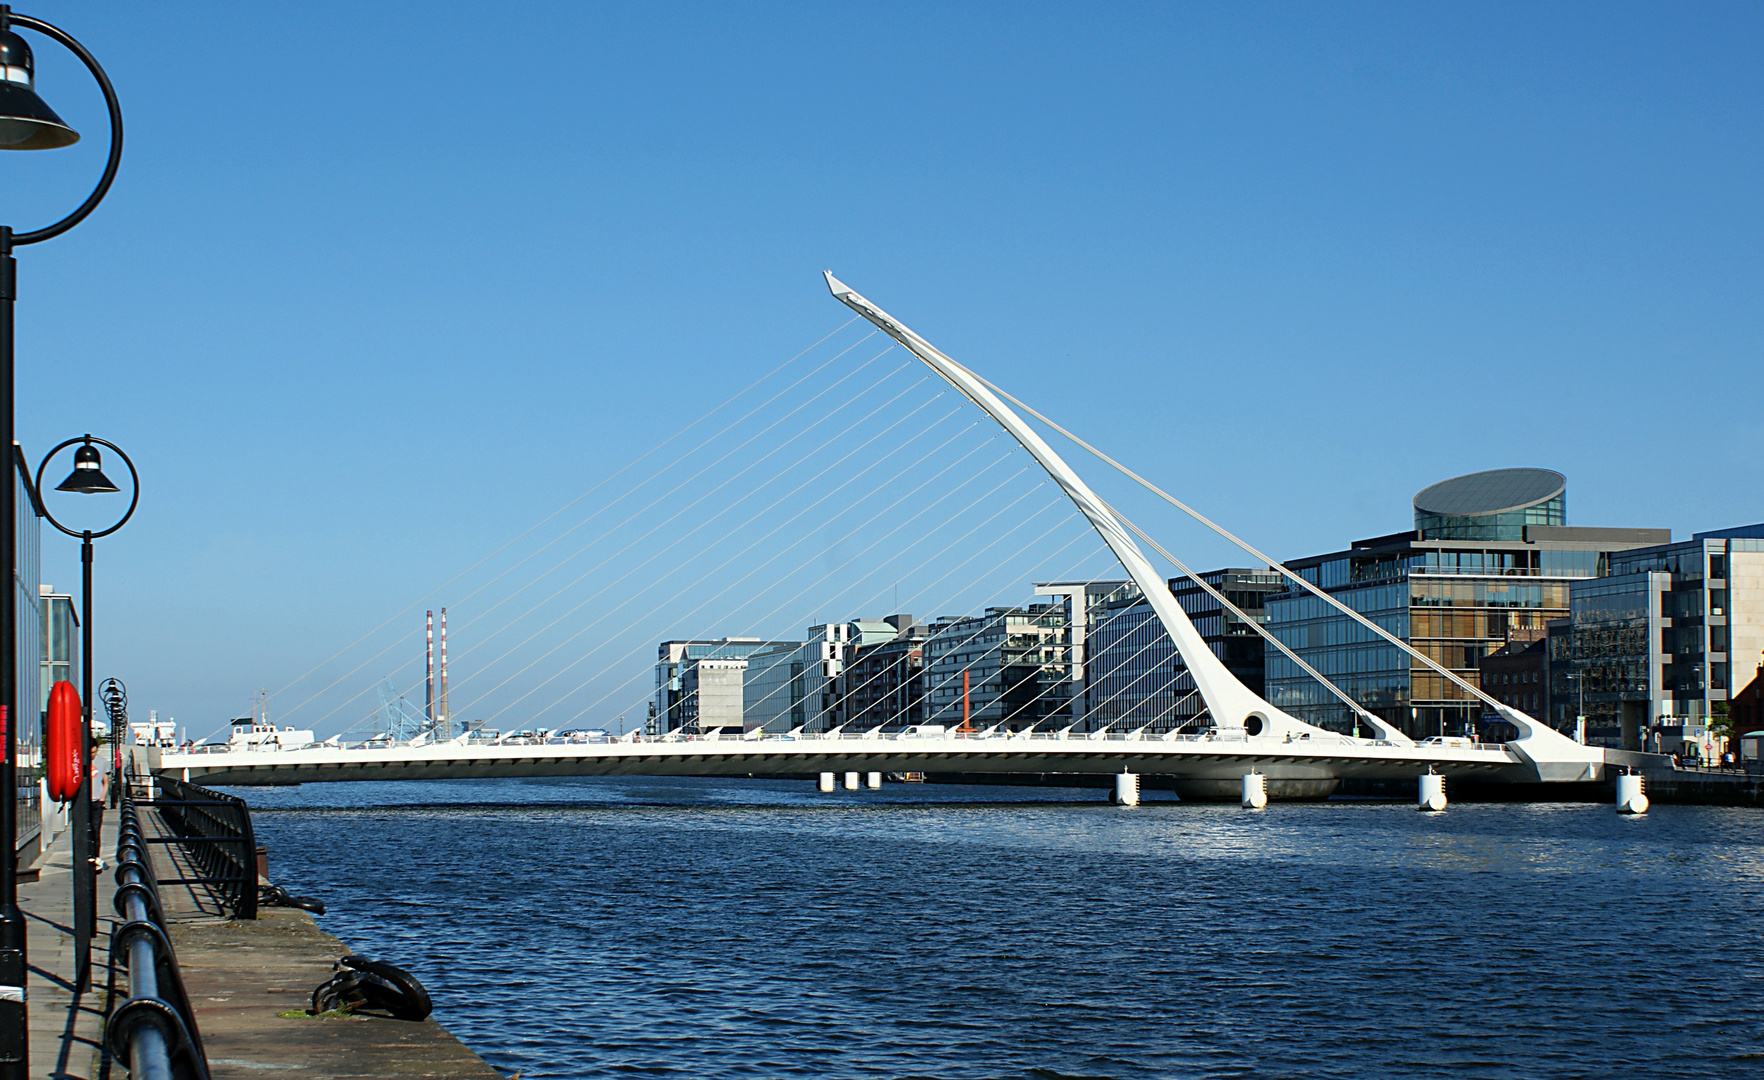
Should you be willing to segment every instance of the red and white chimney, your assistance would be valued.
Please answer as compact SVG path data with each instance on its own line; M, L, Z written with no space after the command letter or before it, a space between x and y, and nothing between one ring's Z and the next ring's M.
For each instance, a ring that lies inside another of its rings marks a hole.
M426 611L426 678L425 717L432 724L435 718L435 664L434 641L434 611Z
M440 613L440 670L438 723L447 729L450 724L450 711L448 701L447 623L447 610L444 606Z

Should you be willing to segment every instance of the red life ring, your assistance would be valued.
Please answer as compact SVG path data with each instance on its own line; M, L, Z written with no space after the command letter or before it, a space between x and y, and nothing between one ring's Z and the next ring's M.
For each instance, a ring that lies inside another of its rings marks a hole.
M79 694L71 682L63 680L55 683L50 693L45 732L45 761L48 792L51 798L59 802L69 802L75 798L82 782L81 762L83 715Z

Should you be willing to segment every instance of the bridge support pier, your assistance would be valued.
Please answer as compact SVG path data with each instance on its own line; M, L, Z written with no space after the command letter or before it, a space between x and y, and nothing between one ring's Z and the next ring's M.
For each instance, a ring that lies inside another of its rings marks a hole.
M1242 804L1243 808L1260 809L1267 807L1268 799L1265 775L1256 772L1252 772L1242 777Z
M849 771L844 774L844 786L847 791L855 791L859 789L860 785L860 777L858 772L853 771Z
M1139 805L1139 775L1124 771L1116 776L1111 802L1126 807L1133 807Z
M1619 814L1643 815L1649 807L1649 800L1645 793L1642 775L1631 773L1625 773L1615 776L1616 809Z
M1429 812L1438 812L1446 809L1447 801L1445 790L1444 777L1430 771L1429 773L1421 775L1418 782L1418 809Z
M865 782L867 788L871 790L879 790L882 785L882 773L878 771L871 771L866 773Z
M818 790L822 793L832 793L835 789L835 774L831 772L823 772L819 774L818 783Z

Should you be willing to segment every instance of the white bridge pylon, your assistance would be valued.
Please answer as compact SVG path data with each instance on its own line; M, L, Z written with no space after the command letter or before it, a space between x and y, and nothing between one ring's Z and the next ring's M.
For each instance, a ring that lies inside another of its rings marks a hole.
M1307 723L1279 709L1244 686L1214 654L1120 520L1049 445L975 375L828 272L823 273L832 295L893 338L992 417L1042 466L1090 522L1136 584L1172 640L1209 711L1221 738L1265 737L1297 739L1304 736L1338 738L1339 734ZM1410 742L1400 732L1379 720L1381 737L1390 741Z
M942 376L1008 431L1056 481L1093 526L1136 583L1172 639L1215 720L1218 736L1227 739L1340 737L1283 712L1242 685L1214 655L1120 521L1054 451L978 377L826 271L823 275L833 296L878 327ZM1494 700L1374 625L1375 631L1442 672L1517 727L1521 735L1507 746L1534 769L1539 780L1570 780L1593 777L1603 767L1603 750L1574 743L1547 725ZM1361 711L1378 729L1378 742L1412 745L1412 741L1387 723Z
M1215 719L1218 737L1226 739L1343 737L1292 717L1243 686L1211 651L1118 518L1071 469L985 382L907 327L827 272L823 275L833 296L881 329L963 393L1011 434L1065 491L1130 574L1170 636ZM1280 566L1275 568L1458 685L1517 728L1520 736L1506 746L1535 770L1538 779L1550 781L1591 778L1604 766L1603 750L1574 742L1540 721L1494 699L1396 637ZM1358 741L1413 746L1412 739L1356 704L1361 716L1376 728L1379 739Z

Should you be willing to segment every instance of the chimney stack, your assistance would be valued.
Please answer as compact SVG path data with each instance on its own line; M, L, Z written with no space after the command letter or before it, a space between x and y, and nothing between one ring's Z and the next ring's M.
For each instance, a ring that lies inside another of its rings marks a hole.
M447 610L444 606L440 613L440 678L438 722L442 726L444 737L451 735L450 724L450 711L448 703L447 636Z
M425 717L432 726L435 718L435 667L434 644L434 611L426 611L426 676Z

